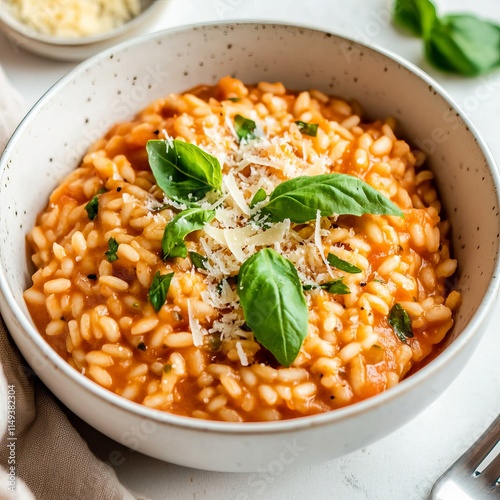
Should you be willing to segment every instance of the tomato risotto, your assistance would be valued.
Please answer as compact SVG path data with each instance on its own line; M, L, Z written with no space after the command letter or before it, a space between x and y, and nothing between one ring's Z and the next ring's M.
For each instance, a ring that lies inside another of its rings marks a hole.
M423 154L396 137L394 118L364 122L359 104L313 90L292 92L279 83L248 85L227 76L214 86L199 86L183 94L172 94L149 105L131 121L117 124L90 148L79 166L52 193L48 204L27 237L35 267L32 286L23 294L35 323L44 338L71 366L100 385L128 399L159 410L197 418L231 421L263 421L293 418L332 410L366 399L395 385L433 353L453 325L453 315L460 302L460 294L449 285L458 263L450 256L449 223L442 219L441 203Z

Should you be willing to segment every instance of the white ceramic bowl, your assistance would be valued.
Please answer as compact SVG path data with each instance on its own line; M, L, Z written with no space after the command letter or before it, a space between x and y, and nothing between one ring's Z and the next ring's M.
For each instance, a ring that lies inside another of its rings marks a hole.
M1 160L0 185L0 281L2 313L19 348L36 373L65 405L99 431L126 445L160 459L197 468L224 471L257 471L292 462L296 465L332 459L373 442L408 422L442 393L466 363L480 340L499 287L499 223L498 174L489 152L468 121L445 94L426 74L396 56L329 34L298 27L249 23L187 27L162 32L118 47L83 63L59 82L41 99L16 131ZM114 123L129 118L151 101L173 91L182 91L202 82L210 84L227 74L235 75L246 82L281 81L293 89L315 88L359 101L370 117L395 116L400 123L398 133L428 153L453 229L453 241L460 268L455 285L463 294L463 301L444 351L432 362L394 388L372 398L340 410L309 417L270 423L233 423L196 420L146 408L109 392L74 370L53 351L34 328L21 294L31 281L24 239L38 212L44 208L51 190L75 167L88 146Z
M0 0L0 27L15 45L33 53L57 60L72 61L81 61L105 49L138 35L154 22L160 9L166 5L167 0L141 0L141 12L131 20L113 30L99 35L76 38L53 37L41 34L25 25L12 15L9 9L2 5L4 0Z

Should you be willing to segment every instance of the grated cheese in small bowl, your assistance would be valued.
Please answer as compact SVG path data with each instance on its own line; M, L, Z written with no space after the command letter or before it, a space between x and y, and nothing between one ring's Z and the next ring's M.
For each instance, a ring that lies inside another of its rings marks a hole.
M27 27L43 35L65 38L73 38L93 36L111 31L127 22L140 13L141 7L139 0L5 0L14 16Z

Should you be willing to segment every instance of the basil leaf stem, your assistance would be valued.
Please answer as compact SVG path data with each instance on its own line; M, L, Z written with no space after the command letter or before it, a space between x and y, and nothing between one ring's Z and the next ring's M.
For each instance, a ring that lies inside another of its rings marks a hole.
M234 118L234 123L235 131L240 141L245 140L249 140L255 138L255 134L256 124L255 122L242 116L238 114Z
M295 122L298 126L302 134L308 135L316 138L319 125L317 124L308 123L301 121L295 121Z
M118 256L116 255L119 245L115 238L111 237L108 241L108 251L105 252L108 262L113 262L117 260Z
M98 199L98 195L95 195L84 207L87 213L89 220L93 221L97 216L98 214L99 203Z
M407 338L412 338L413 335L410 318L406 310L397 302L391 309L389 313L388 320L389 324L390 324L399 340L404 343L407 343Z
M215 215L215 210L206 210L199 208L191 208L181 212L170 221L165 228L161 244L164 259L168 257L180 257L185 258L187 255L187 248L184 242L184 238L191 232L202 229L208 223L214 219Z
M362 270L356 266L346 261L341 259L334 254L329 252L327 259L330 265L340 270L353 274L357 274L362 272Z
M174 140L170 143L164 140L149 140L146 147L150 166L158 186L172 199L189 204L200 199L211 191L222 191L222 170L218 160L195 145L178 140Z
M265 248L254 254L242 264L239 272L237 288L246 323L253 333L258 342L271 352L282 366L289 366L296 358L308 331L308 310L301 284L296 270L292 263L270 248Z
M148 294L148 298L156 312L159 312L162 306L164 305L170 285L172 279L174 275L174 272L165 275L161 275L159 271L157 271L154 276Z
M271 222L279 222L288 219L296 223L303 223L315 220L319 209L321 216L344 215L348 214L359 216L368 213L373 214L403 216L403 212L393 203L376 190L364 182L350 175L342 174L324 174L315 176L300 176L283 182L277 186L271 194L268 203L261 211L261 217L268 216Z

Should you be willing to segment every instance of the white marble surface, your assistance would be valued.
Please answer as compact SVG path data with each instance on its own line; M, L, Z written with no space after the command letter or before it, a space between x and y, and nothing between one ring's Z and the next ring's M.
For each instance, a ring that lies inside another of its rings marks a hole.
M260 498L368 500L419 500L427 498L434 481L473 441L500 411L500 307L499 303L480 346L461 374L441 397L420 415L385 439L343 458L310 467L252 474L228 474L199 471L164 463L129 451L80 422L78 427L98 456L112 463L123 483L141 496L153 499L233 499L238 500ZM215 20L244 19L277 20L306 24L381 46L396 52L422 67L444 86L467 113L487 142L500 164L500 71L484 77L472 79L448 76L430 67L422 60L422 43L399 32L389 22L389 0L161 0L168 2L154 29L160 29L182 24ZM11 80L31 106L57 80L72 68L75 64L51 61L20 51L0 34L0 61ZM496 0L436 0L440 11L470 11L500 22L500 3Z

